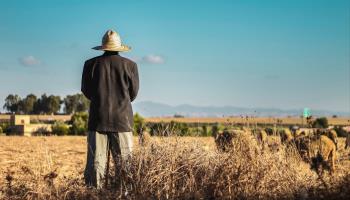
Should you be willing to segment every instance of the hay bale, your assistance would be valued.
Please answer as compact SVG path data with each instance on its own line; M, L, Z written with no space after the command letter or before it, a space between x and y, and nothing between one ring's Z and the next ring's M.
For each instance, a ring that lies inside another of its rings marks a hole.
M322 136L317 136L313 138L310 144L309 150L309 154L311 158L311 165L313 169L315 169L319 172L323 172L324 169L327 169L334 173L335 169L336 150L336 146L334 142L328 137L324 135L320 135Z
M335 169L336 149L335 143L328 137L324 135L316 135L314 136L301 136L297 137L292 140L300 155L304 160L310 163L312 169L314 169L318 172L323 172L324 169L329 169L332 173Z
M216 136L215 138L215 142L218 149L218 150L226 152L230 150L233 146L233 140L235 137L236 139L238 135L246 133L246 131L242 130L230 130L226 129L223 131L219 131Z

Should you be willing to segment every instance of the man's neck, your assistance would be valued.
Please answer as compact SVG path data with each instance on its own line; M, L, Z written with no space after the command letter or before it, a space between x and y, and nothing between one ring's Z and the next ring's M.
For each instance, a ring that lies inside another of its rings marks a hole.
M103 55L119 55L119 52L117 51L105 51Z

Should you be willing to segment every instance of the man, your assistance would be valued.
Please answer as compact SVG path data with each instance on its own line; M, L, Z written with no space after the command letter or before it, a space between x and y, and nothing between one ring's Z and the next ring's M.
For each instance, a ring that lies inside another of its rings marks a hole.
M124 164L131 155L133 144L132 130L133 128L133 113L131 103L136 97L139 89L139 81L137 65L132 61L119 55L119 52L129 51L130 47L122 45L118 33L112 30L108 30L103 37L101 46L94 47L93 49L105 51L103 55L91 59L86 61L83 70L81 86L81 90L86 97L91 101L89 113L88 130L88 134L87 138L88 144L87 161L84 176L86 184L102 189L107 169L107 163L109 160L109 153L110 151L116 164L120 158Z

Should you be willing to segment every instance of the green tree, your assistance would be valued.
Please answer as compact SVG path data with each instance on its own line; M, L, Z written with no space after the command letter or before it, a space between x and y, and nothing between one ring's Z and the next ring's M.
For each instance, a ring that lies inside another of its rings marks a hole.
M34 104L33 109L33 113L36 114L41 114L45 113L42 111L44 110L43 105L43 100L41 99L47 98L46 94L44 94L39 98L38 98L36 102Z
M62 102L60 96L56 96L52 95L48 96L45 94L43 94L40 99L38 99L34 105L34 109L35 113L40 114L54 114L59 112L61 105Z
M34 111L34 104L36 103L37 99L37 98L34 94L30 94L25 97L27 98L22 99L19 103L19 110L21 113L28 114L32 114Z
M15 95L11 94L7 96L5 100L5 104L4 104L3 108L12 113L19 113L19 106L21 99L18 95Z
M62 102L60 96L49 95L48 100L46 105L47 105L46 109L47 107L47 112L45 113L50 114L54 114L58 113L61 107Z
M67 114L71 114L77 112L84 112L88 111L89 105L90 107L90 102L83 94L79 93L78 94L72 95L67 95L64 99L63 101L65 106L64 109L65 113Z

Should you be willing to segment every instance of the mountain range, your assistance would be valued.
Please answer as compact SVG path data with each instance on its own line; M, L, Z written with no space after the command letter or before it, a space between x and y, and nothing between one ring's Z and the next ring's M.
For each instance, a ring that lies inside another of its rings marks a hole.
M186 117L208 117L239 116L243 115L271 117L270 116L276 117L297 116L301 116L303 112L303 108L297 109L289 109L267 108L249 108L229 106L199 106L184 104L175 106L149 101L141 101L133 104L134 113L138 113L145 117L168 117L176 115L180 115ZM312 116L331 116L336 115L342 117L350 117L350 112L345 112L322 110L314 110L310 110Z

